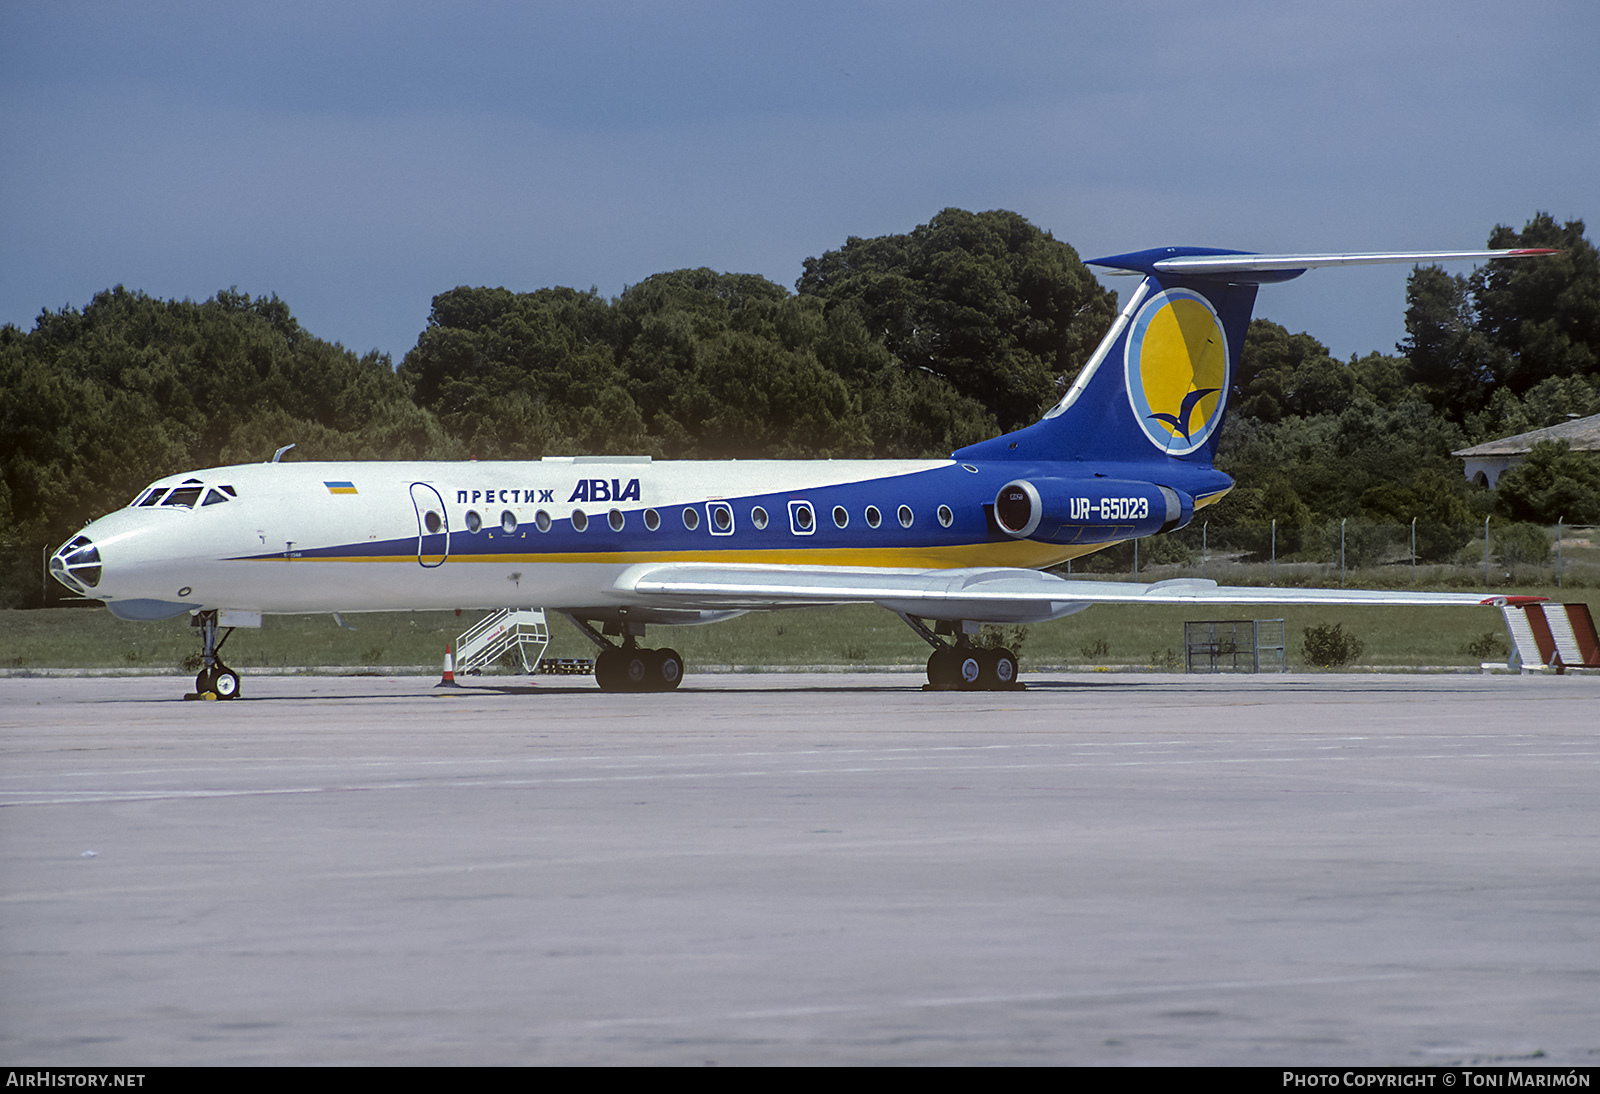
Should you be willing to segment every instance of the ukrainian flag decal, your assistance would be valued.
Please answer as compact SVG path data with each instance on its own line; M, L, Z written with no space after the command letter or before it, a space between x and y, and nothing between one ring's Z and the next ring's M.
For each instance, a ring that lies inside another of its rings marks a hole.
M324 484L327 488L330 494L346 494L353 495L359 493L351 481L325 481Z
M1127 394L1135 416L1152 444L1167 455L1182 456L1202 447L1222 418L1229 382L1230 357L1226 336L1219 316L1204 295L1176 287L1155 295L1138 313L1131 326L1126 345Z

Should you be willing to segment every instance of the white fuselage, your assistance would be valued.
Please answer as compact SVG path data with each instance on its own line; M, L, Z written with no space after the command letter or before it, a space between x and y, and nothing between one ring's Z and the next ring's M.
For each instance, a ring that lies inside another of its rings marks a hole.
M660 562L715 562L751 565L818 565L909 572L977 566L1043 566L1095 549L995 537L984 507L1018 466L980 468L947 460L734 461L659 461L630 457L575 457L523 462L377 462L253 464L185 473L160 480L131 504L82 530L99 552L99 581L87 591L129 618L154 618L202 608L274 613L492 607L534 605L555 609L604 609L624 605L629 568Z

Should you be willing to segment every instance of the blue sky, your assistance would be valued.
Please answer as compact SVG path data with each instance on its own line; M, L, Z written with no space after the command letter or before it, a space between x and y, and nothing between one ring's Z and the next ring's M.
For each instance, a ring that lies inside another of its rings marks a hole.
M4 3L0 16L0 321L30 328L41 309L85 305L94 292L119 283L161 297L202 299L225 287L282 297L314 335L401 358L425 325L432 295L459 285L596 287L607 295L661 270L699 266L761 274L792 288L805 259L858 237L905 232L947 207L1014 209L1088 257L1174 243L1277 252L1481 247L1496 222L1520 226L1539 209L1563 219L1600 219L1600 5L1585 2L1267 3L573 3ZM1315 272L1262 293L1256 314L1320 338L1339 356L1391 349L1403 333L1405 266Z

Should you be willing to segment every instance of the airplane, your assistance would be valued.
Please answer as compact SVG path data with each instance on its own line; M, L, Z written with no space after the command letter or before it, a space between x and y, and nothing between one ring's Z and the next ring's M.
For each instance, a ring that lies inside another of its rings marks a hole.
M889 609L932 647L926 674L931 689L1017 688L1016 655L972 643L981 623L1039 623L1103 604L1284 605L1456 605L1506 602L1473 594L1227 587L1192 577L1144 584L1064 578L1044 570L1120 542L1180 529L1235 485L1212 461L1258 287L1328 266L1526 258L1556 252L1546 249L1350 254L1267 255L1198 247L1166 247L1094 259L1089 264L1141 279L1062 400L1030 426L957 450L947 459L658 461L646 456L575 456L516 462L280 462L212 468L162 477L117 511L92 522L53 554L49 572L74 592L101 600L120 619L156 621L189 613L203 644L196 691L236 699L240 678L219 656L235 626L259 626L263 615L543 605L564 615L601 649L594 672L603 691L669 691L682 680L683 662L675 650L642 648L647 626L709 623L754 610L867 602Z

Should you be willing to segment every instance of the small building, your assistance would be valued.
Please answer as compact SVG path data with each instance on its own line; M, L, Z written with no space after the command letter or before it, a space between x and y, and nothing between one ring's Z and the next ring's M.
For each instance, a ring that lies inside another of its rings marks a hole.
M1566 441L1572 451L1600 452L1600 413L1536 430L1484 443L1451 453L1465 460L1464 473L1468 479L1492 489L1503 472L1523 461L1536 444L1545 441Z

